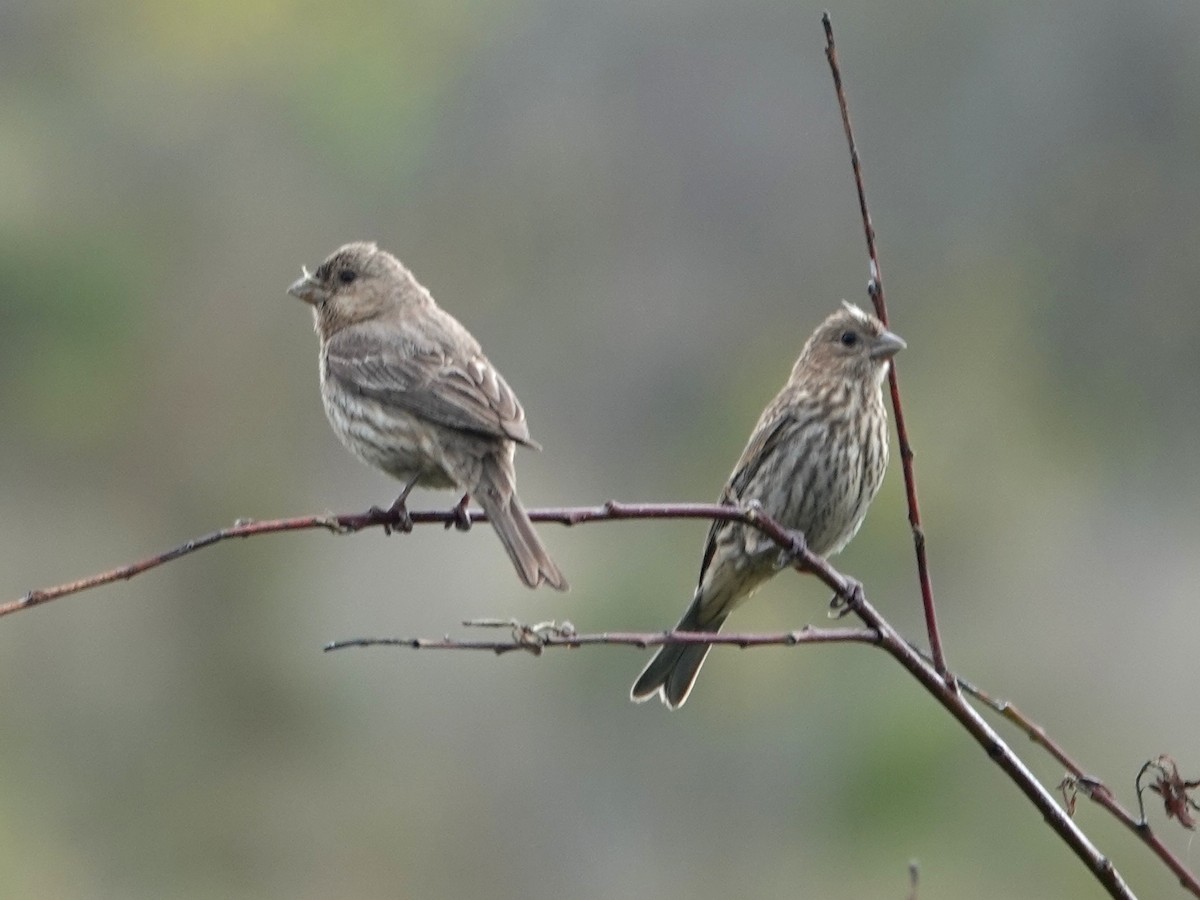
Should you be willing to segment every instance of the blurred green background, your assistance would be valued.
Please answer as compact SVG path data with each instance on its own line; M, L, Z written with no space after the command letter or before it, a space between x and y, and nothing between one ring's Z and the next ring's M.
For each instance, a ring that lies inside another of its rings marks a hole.
M183 2L53 2L0 5L0 590L6 598L138 558L241 518L357 510L392 499L397 486L344 453L320 411L310 312L283 290L342 241L365 237L393 250L477 336L520 395L544 454L520 453L520 489L528 506L712 498L809 331L843 296L863 303L868 270L816 4L768 2ZM218 547L132 580L0 621L0 896L48 898L903 897L909 858L922 862L922 898L1097 897L1100 888L972 742L882 653L853 647L714 652L691 702L678 714L625 699L647 654L623 648L509 657L380 650L322 655L324 641L358 635L442 635L470 615L571 619L582 631L668 627L690 599L705 528L699 522L541 528L574 588L567 596L521 589L492 532L270 536ZM1195 260L1200 238L1200 5L1071 1L1055 4L846 3L832 9L865 166L894 326L910 343L900 360L947 651L953 666L1031 713L1128 802L1137 767L1164 750L1200 771L1200 723L1194 713L1200 414ZM897 466L864 529L839 562L902 630L924 640ZM812 581L782 576L735 618L740 630L822 623L828 594ZM1173 879L1131 838L1085 802L1077 818L1143 896L1173 896ZM1012 730L1000 727L1049 785L1062 772ZM1192 844L1153 807L1153 822L1193 865ZM421 494L413 506L447 508L453 496Z

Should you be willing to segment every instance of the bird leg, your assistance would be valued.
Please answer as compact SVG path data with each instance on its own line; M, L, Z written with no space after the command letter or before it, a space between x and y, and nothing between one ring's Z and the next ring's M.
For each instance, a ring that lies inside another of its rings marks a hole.
M452 510L453 519L446 522L445 528L450 528L452 524L457 530L464 531L469 531L472 525L472 520L467 507L470 499L470 493L465 493L457 505L456 503Z
M369 511L370 516L382 520L385 534L391 535L393 528L405 533L409 533L413 530L414 524L406 506L407 497L416 484L418 476L414 476L405 486L400 494L386 511L377 506L372 506Z
M791 547L779 547L774 562L775 571L795 567L802 570L804 561L804 555L807 551L806 539L802 531L795 530L788 530L787 534L791 540Z

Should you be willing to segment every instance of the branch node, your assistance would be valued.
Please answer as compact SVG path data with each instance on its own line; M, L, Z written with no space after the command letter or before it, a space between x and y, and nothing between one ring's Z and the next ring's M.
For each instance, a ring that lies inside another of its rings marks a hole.
M345 535L353 533L359 530L361 526L354 525L345 519L334 514L327 513L316 517L314 521L318 527L324 528L336 535Z

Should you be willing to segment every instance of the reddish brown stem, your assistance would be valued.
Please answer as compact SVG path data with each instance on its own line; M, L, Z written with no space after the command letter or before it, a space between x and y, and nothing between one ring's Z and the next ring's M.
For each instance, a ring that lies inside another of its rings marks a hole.
M239 520L233 525L191 540L154 556L80 579L41 589L31 590L20 598L0 604L0 618L47 602L136 576L173 560L224 541L264 534L321 529L341 534L355 532L372 527L399 528L402 516L395 511L375 508L365 513L336 515L316 515L259 521ZM716 504L683 503L629 504L610 501L601 506L529 510L532 521L554 522L569 526L588 522L634 519L688 519L757 521L759 515L756 510ZM417 512L409 514L412 524L453 523L459 520L459 512L450 510ZM802 539L772 522L762 527L784 546L802 546ZM472 510L469 517L475 522L487 522L489 517L481 510Z
M1041 747L1067 770L1073 788L1103 808L1134 834L1172 871L1183 887L1195 896L1200 897L1200 881L1186 866L1153 832L1143 816L1136 817L1118 801L1110 788L1099 779L1091 775L1054 740L1043 727L1028 717L1012 703L996 698L964 679L959 678L959 686L965 692L975 697L1016 726L1034 743Z
M905 485L909 521L914 543L919 581L931 655L935 667L953 690L954 680L949 678L937 623L931 578L926 553L926 542L921 520L913 461L914 455L909 439L902 407L896 365L894 359L889 371L889 384ZM888 319L882 275L879 263L873 224L866 198L861 162L852 127L838 60L830 15L827 11L822 18L826 39L826 55L831 71L849 150L870 263L868 291L879 319L887 325Z

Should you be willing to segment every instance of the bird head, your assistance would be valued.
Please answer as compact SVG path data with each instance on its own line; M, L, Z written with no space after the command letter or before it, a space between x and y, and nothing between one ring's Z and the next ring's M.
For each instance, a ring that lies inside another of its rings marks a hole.
M349 325L375 318L409 301L428 299L428 295L398 259L370 242L354 242L340 247L322 262L313 273L302 267L303 276L288 288L288 293L313 306L317 331L324 339Z
M815 330L806 343L793 371L793 378L817 370L849 380L867 382L875 386L880 385L886 374L888 363L895 354L906 347L906 342L896 334L888 330L879 319L848 302L842 300L842 308L834 312Z

